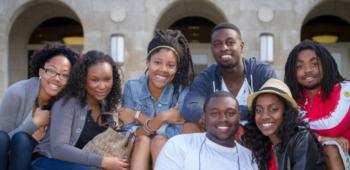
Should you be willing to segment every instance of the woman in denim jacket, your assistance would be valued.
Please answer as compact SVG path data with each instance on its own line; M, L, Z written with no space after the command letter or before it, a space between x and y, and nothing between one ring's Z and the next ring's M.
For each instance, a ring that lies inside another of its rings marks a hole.
M187 41L180 31L172 30L164 30L166 31L157 30L155 36L149 44L148 49L146 74L132 80L128 80L125 85L123 99L123 107L118 110L120 117L124 124L124 129L135 131L137 137L134 152L131 161L131 169L150 169L149 161L151 156L153 164L162 147L169 138L181 132L183 120L180 111L184 98L193 79L193 66L190 52Z

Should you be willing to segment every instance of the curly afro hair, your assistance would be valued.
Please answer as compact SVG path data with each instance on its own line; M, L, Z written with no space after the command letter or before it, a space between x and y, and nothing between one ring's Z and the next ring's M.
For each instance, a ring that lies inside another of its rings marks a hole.
M72 50L67 46L61 43L56 42L54 43L49 43L44 46L41 50L35 53L32 57L31 63L30 65L31 73L30 77L38 77L39 75L39 69L44 67L45 63L49 61L52 58L59 55L65 56L69 61L72 66L76 63L79 57L78 53L77 53Z
M120 102L121 96L121 81L119 71L120 69L110 56L99 51L93 50L83 54L81 59L73 68L71 76L64 91L65 101L72 97L77 98L80 102L82 106L86 105L87 99L87 88L86 90L87 82L87 75L89 67L101 63L108 63L112 66L113 74L113 84L111 92L107 96L104 102L106 102L107 111L113 111Z

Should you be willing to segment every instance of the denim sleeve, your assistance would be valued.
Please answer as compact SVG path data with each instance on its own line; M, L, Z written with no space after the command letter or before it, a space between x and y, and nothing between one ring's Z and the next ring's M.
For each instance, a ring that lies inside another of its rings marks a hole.
M128 123L130 124L126 124L122 126L122 131L125 132L136 132L136 130L139 126L139 124L135 123Z
M127 81L125 84L124 89L124 91L122 99L122 107L137 110L136 105L137 105L135 101L134 100L132 90L133 89L131 81ZM133 131L134 133L139 126L137 123L131 123L123 125L122 130L129 131Z
M189 88L187 87L183 89L180 94L178 99L178 103L180 111L183 109L184 102L185 98L189 91Z
M132 83L129 81L128 80L125 84L124 89L124 91L122 99L122 107L134 109L136 106L136 104L133 98L132 91Z
M168 124L166 125L165 134L162 135L165 135L168 139L170 138L181 133L183 125L175 124ZM178 103L180 111L183 109L184 100L186 96L189 91L189 88L187 87L183 89L180 94L178 99Z
M180 134L182 131L183 125L181 124L168 124L165 130L165 136L169 139L174 136Z

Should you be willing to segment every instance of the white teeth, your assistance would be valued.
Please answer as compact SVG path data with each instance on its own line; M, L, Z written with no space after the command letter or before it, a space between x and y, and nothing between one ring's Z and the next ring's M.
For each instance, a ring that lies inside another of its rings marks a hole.
M268 127L272 126L272 123L263 123L262 126L264 127Z
M305 79L309 81L313 80L313 77L308 77Z
M219 126L218 129L223 130L227 130L229 128L226 126Z
M221 56L223 58L221 59L228 60L232 58L232 56L230 55L225 55Z
M49 84L49 87L55 90L59 89L60 87L54 84Z
M166 80L168 78L166 76L156 75L156 78L163 80Z

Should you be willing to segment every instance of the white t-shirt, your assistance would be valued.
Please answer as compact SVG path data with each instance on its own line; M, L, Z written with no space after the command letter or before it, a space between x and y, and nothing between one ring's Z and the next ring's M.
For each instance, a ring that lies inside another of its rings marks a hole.
M251 87L250 87L247 79L245 78L243 83L236 97L235 97L239 103L242 114L244 114L246 115L241 115L241 119L240 123L243 125L245 125L247 122L247 113L245 113L243 110L242 106L243 106L247 109L247 100L248 96L252 93L252 91ZM230 92L229 91L223 78L222 79L222 85L221 89L224 91ZM246 110L246 112L249 111L247 110Z
M258 170L257 164L252 161L252 154L250 150L241 145L236 142L236 146L232 148L226 147L215 143L206 137L205 133L195 133L191 134L184 134L175 136L168 140L168 141L162 149L156 161L155 170L232 170Z

